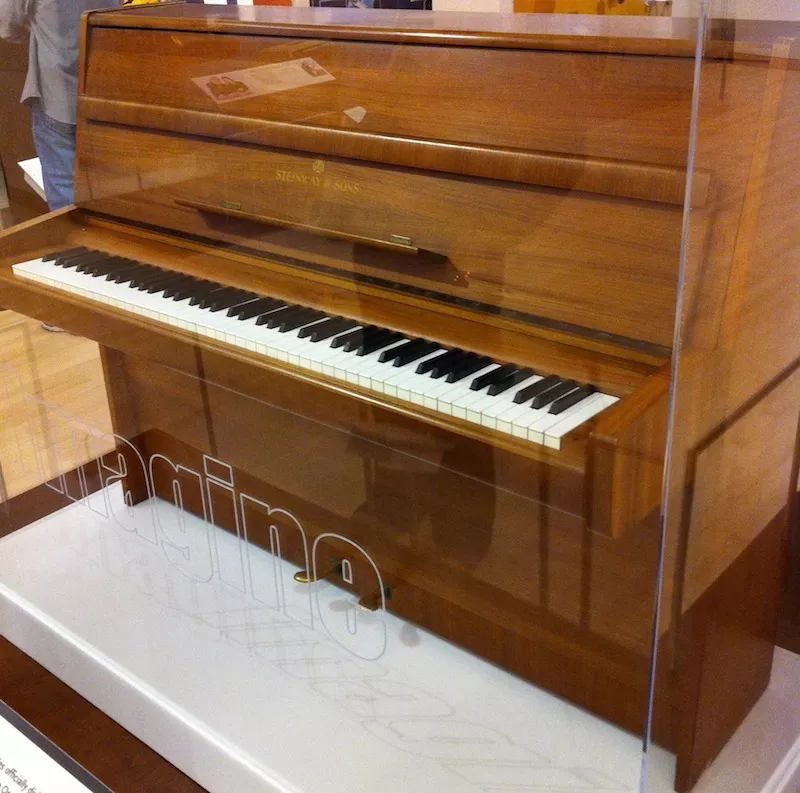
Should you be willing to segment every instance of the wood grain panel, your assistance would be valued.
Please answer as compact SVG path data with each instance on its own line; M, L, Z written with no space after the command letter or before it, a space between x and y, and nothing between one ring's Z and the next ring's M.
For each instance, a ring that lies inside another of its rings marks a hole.
M91 33L91 54L84 95L99 99L169 107L334 130L348 130L361 134L548 152L686 168L692 59L451 47L438 47L276 37L218 36L210 59L205 34L93 28ZM333 75L333 81L222 103L212 100L195 81L208 75L220 74L309 57ZM165 66L157 83L130 76L147 74L153 57ZM363 108L365 116L359 122L345 113L353 108Z
M321 253L342 272L388 277L399 282L496 307L666 347L671 344L681 217L678 207L488 181L443 176L417 170L396 169L344 160L323 160L279 150L256 149L95 124L83 125L80 132L78 202L87 208L211 236L227 227L224 218L197 218L198 211L175 202L198 202L263 215L276 215L291 223L304 223L360 236L388 240L394 235L406 236L418 247L446 255L451 265L469 281L452 285L414 264L405 255L395 257L336 240L327 241L279 228L254 228L278 250L302 260Z

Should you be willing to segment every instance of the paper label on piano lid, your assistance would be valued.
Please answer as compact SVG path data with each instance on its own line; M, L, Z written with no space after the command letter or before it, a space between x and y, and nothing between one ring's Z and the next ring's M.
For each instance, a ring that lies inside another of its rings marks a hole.
M268 65L192 78L192 80L206 95L219 104L295 89L335 80L331 74L312 58L302 58Z

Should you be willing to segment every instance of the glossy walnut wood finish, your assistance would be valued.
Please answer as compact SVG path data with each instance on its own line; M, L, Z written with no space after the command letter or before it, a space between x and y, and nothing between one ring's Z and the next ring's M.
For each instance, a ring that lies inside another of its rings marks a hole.
M394 591L388 608L629 729L642 729L659 547L658 515L680 226L693 45L670 20L590 21L580 36L569 18L519 18L481 34L479 16L403 16L344 14L337 26L305 10L209 9L189 5L92 14L86 26L78 194L85 209L56 215L1 239L0 284L10 306L101 341L116 430L149 453L160 451L192 465L207 451L231 463L250 491L300 512L315 535L341 524L376 553ZM623 399L596 420L570 435L560 452L532 446L239 351L13 278L7 268L14 262L73 244L84 244L277 296L595 383ZM764 653L738 652L719 626L743 611L749 588L736 588L725 570L747 570L770 612L762 558L772 558L781 542L770 514L758 514L735 558L719 547L705 591L690 601L702 578L688 548L668 549L664 599L677 605L662 617L654 735L679 752L679 784L688 786L753 701L765 679ZM706 101L725 118L715 124L717 152L694 194L693 256L706 256L711 270L692 280L692 299L711 301L692 327L712 347L725 309L708 283L720 283L740 215L741 167L753 145L751 98L764 92L764 59L750 54L747 61L708 63ZM258 100L214 106L189 78L283 59L299 48L336 72L336 81ZM444 281L439 271L411 272L387 253L379 262L351 244L186 207L186 202L237 211L368 237L411 236L415 246L447 255L456 273L470 273L470 286ZM164 84L131 84L116 48L136 60L146 48L167 62ZM719 679L747 678L725 718L714 723L715 667ZM396 68L372 72L361 53L390 53ZM713 509L701 536L723 536L721 510ZM548 112L519 87L539 78ZM315 160L332 179L333 191L313 182ZM368 111L360 125L340 112L358 103ZM432 90L413 78L422 63L431 73ZM717 381L708 372L698 398L708 400ZM458 302L476 295L498 313ZM323 98L335 94L339 103L331 116ZM462 70L428 69L452 60ZM736 666L741 658L756 658L752 669ZM535 318L509 314L534 307ZM270 455L255 440L270 437Z
M409 238L415 246L445 255L463 280L450 284L439 276L440 266L341 241L321 240L315 235L256 224L233 226L234 236L306 265L314 259L345 278L367 275L483 305L475 310L476 319L491 327L498 310L541 317L545 323L567 323L584 336L607 334L619 337L618 344L663 354L671 339L681 216L679 207L479 180L447 177L420 170L397 169L347 160L324 160L284 150L254 149L104 125L82 125L79 156L79 204L89 209L210 237L220 237L232 227L223 216L227 205L250 215L278 216L287 224L313 223L340 234L390 241L393 234ZM209 216L187 205L193 201L220 208ZM365 291L359 282L353 291Z
M196 375L198 366L192 348L201 348L231 363L215 367L213 381L248 392L247 367L286 373L301 381L323 387L322 402L339 394L388 409L411 420L420 418L445 432L470 437L512 452L516 457L567 470L585 471L588 446L592 446L591 425L575 431L557 452L520 441L393 400L379 400L358 388L296 370L288 365L265 360L244 351L233 351L224 345L165 326L159 326L83 300L14 279L7 268L12 262L31 258L57 245L47 242L49 236L60 245L82 244L151 262L168 262L174 270L215 278L220 282L336 310L391 327L414 328L419 309L389 300L335 293L328 284L320 284L317 299L309 283L263 267L260 260L244 256L213 254L206 247L105 222L87 219L76 211L51 216L38 227L31 225L6 238L8 255L0 259L0 275L7 304L33 317L58 320L64 327L132 354L148 348L150 357ZM598 352L587 355L587 351L546 336L533 342L530 334L499 327L491 337L456 313L429 314L420 328L428 337L533 364L597 383L620 394L635 392L653 370L652 366ZM586 501L583 497L573 498L570 511L583 515ZM592 530L609 533L610 527L597 523ZM620 445L624 447L625 428L618 431ZM614 405L606 414L611 417L619 407ZM358 427L358 417L352 416L352 425ZM182 346L187 348L186 354L177 354Z
M193 5L127 8L124 13L93 12L92 23L95 27L115 27L172 31L194 31L259 35L299 36L332 40L380 41L405 44L416 43L568 51L693 56L695 26L690 19L607 19L600 16L582 17L578 26L574 18L551 14L534 16L491 13L427 12L376 10L336 9L333 17L328 10L307 8L267 9L241 6L215 9L213 15Z
M247 395L220 388L143 359L106 351L106 361L115 374L109 385L111 399L125 406L121 429L146 458L157 453L195 470L202 468L201 454L210 454L234 467L236 486L264 502L301 517L309 542L332 527L370 552L392 594L387 608L403 617L417 621L483 656L628 728L641 730L647 677L647 651L653 604L648 567L654 559L658 540L656 523L650 519L618 541L586 533L580 520L565 511L568 482L565 472L532 468L518 478L500 453L482 454L461 442L444 445L432 434L374 408L361 409L355 425L328 401L326 423L315 415L315 390L276 377L254 379ZM186 508L202 515L197 489L184 478ZM280 544L287 559L303 564L302 548L289 537ZM235 531L233 516L213 507L219 526ZM170 478L156 475L155 490L170 499ZM329 540L326 552L333 556L347 552ZM269 548L269 537L257 535L250 540ZM356 570L355 581L373 578L364 570ZM622 614L619 601L632 604ZM263 438L271 438L265 455ZM671 745L675 737L659 736Z
M267 129L290 125L316 131L316 144L321 153L336 154L345 132L358 141L358 149L392 141L415 143L420 167L430 168L447 144L460 151L469 146L481 146L510 154L561 155L584 166L589 184L600 167L624 175L626 166L651 166L651 191L681 203L680 178L685 172L692 58L555 52L521 49L495 50L484 47L463 47L306 39L299 37L217 35L214 60L207 59L207 34L92 28L90 37L91 53L83 97L108 103L137 105L145 118L137 123L146 126L149 108L177 108L193 114L193 131L202 134L202 114L261 121ZM300 59L310 58L334 78L318 84L225 102L214 101L201 87L203 77ZM128 68L139 74L154 57L164 64L164 76L157 84L130 78ZM282 144L291 149L303 148L303 138ZM360 106L364 116L352 118L344 112ZM582 114L574 114L575 102L581 103ZM424 156L433 143L437 151ZM95 106L88 104L89 119Z

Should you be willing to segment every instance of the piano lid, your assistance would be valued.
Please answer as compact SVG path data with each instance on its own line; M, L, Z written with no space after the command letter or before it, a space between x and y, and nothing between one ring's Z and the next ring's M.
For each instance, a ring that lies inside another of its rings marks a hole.
M559 14L516 14L469 12L250 6L187 4L131 6L121 12L92 14L92 26L133 27L163 30L191 30L242 34L298 36L320 38L342 38L353 40L545 49L640 54L693 56L695 51L696 21L682 18Z

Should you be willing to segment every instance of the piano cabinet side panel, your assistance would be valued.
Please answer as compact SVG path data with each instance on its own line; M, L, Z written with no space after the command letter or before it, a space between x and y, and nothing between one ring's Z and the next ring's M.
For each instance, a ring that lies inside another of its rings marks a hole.
M80 232L83 213L73 207L68 207L16 225L9 229L0 232L0 269L9 269L12 264L36 258L42 255L43 251L57 249L62 246L67 247L71 238ZM11 309L12 305L2 306Z
M618 538L628 531L635 531L641 522L659 511L662 496L664 455L666 447L667 404L670 380L669 365L665 366L641 385L637 391L600 415L591 433L588 445L587 523L592 530Z

